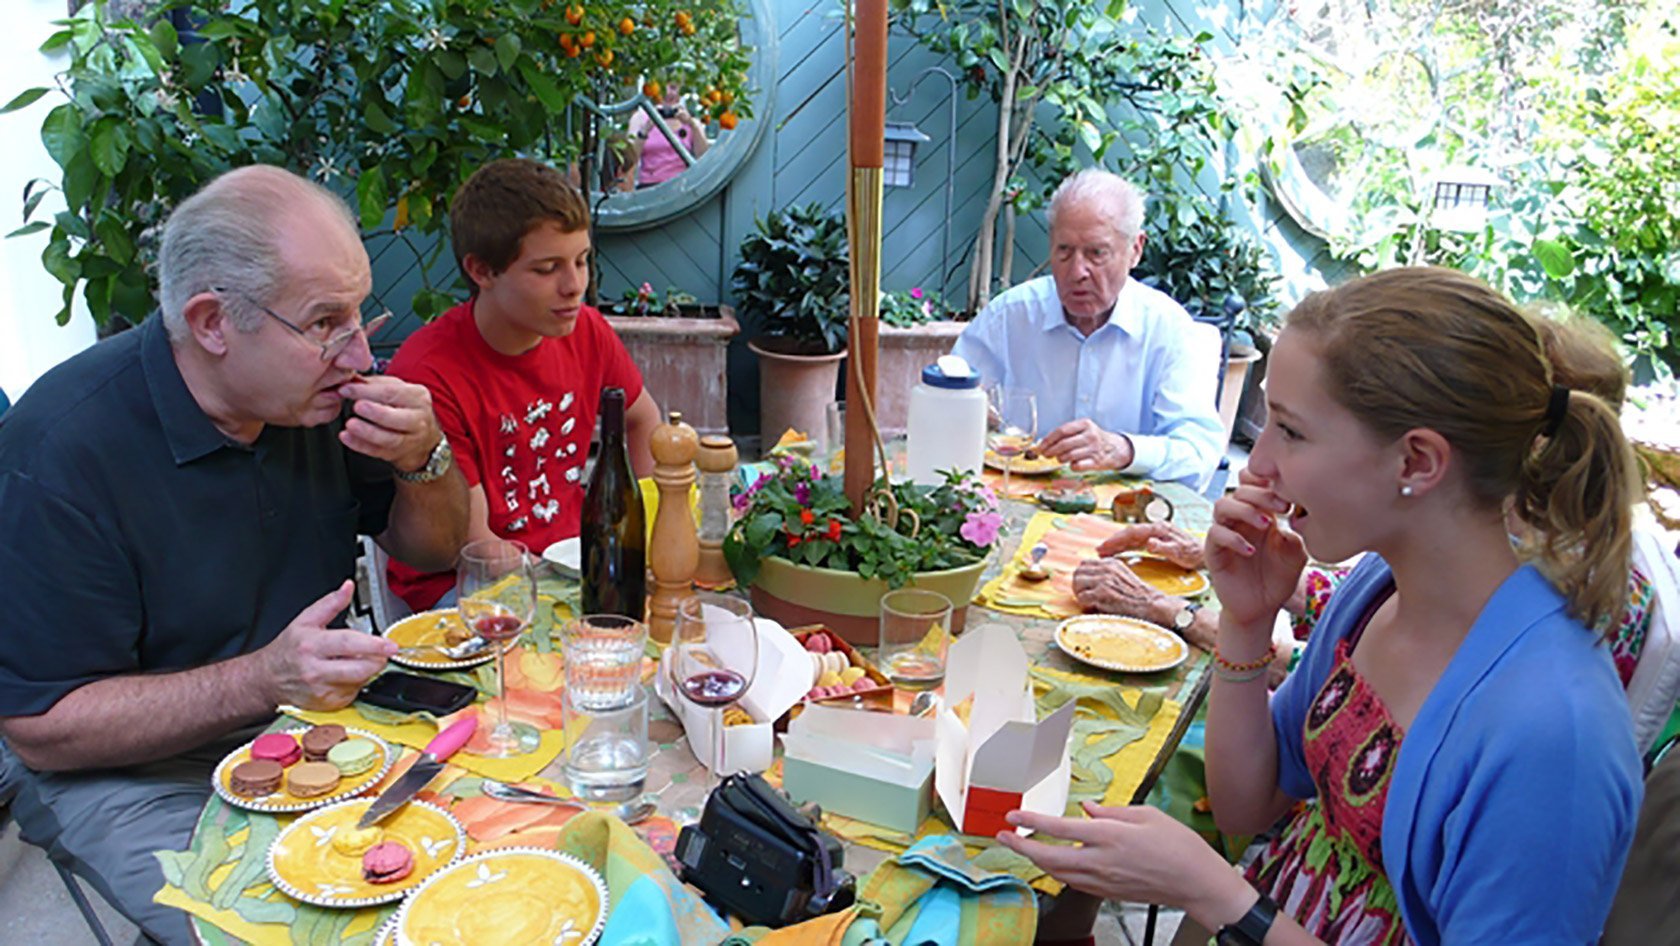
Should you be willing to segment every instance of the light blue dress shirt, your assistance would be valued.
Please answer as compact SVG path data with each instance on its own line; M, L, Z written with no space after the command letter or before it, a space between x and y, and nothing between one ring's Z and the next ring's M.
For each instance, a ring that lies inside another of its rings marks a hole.
M1087 338L1066 321L1052 276L1044 276L1014 287L992 300L960 335L953 351L974 366L986 383L1033 390L1036 395L1040 438L1066 422L1088 417L1105 431L1126 433L1133 443L1134 459L1125 471L1164 481L1177 481L1199 489L1210 479L1224 448L1225 433L1213 400L1218 360L1200 356L1209 347L1196 340L1199 327L1182 307L1165 294L1127 278L1110 319Z

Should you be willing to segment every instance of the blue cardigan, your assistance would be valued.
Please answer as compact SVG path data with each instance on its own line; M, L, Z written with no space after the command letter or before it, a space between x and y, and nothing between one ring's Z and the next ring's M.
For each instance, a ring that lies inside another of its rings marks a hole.
M1504 582L1491 598L1404 735L1387 798L1382 827L1383 864L1409 933L1420 946L1480 944L1582 944L1598 942L1630 845L1644 786L1628 706L1606 649L1566 612L1565 601L1538 571L1525 565ZM1304 800L1316 794L1303 753L1303 731L1308 708L1330 672L1337 643L1349 634L1370 602L1393 581L1387 564L1372 554L1336 590L1314 630L1300 665L1273 697L1271 709L1278 747L1280 789Z

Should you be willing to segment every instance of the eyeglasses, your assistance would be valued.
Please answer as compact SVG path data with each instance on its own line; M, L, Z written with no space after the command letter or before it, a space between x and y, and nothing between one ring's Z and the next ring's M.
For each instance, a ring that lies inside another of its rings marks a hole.
M242 291L235 290L245 301L254 306L287 328L310 344L320 348L322 362L333 362L359 334L369 338L394 316L388 309L369 321L337 331L323 341L318 339ZM212 287L211 291L221 295L230 291L220 287Z

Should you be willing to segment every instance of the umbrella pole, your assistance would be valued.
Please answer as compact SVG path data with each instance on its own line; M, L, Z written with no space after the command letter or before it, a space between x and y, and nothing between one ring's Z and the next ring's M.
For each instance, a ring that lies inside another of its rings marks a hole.
M844 488L854 516L861 515L874 475L875 448L878 434L874 414L878 327L883 179L884 124L887 60L887 0L855 0L855 27L850 60L847 215L850 250L850 298Z

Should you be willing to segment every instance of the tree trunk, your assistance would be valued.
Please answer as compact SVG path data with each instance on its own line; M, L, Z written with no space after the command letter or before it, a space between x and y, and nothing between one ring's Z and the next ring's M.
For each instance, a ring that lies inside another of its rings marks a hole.
M1015 52L1004 75L999 107L993 181L974 247L974 262L971 268L968 298L969 311L978 312L989 299L992 284L994 248L997 218L1003 203L1003 195L1012 170L1011 158L1014 139L1015 91L1017 87L1017 77L1024 59L1027 35L1024 31L1017 41Z

